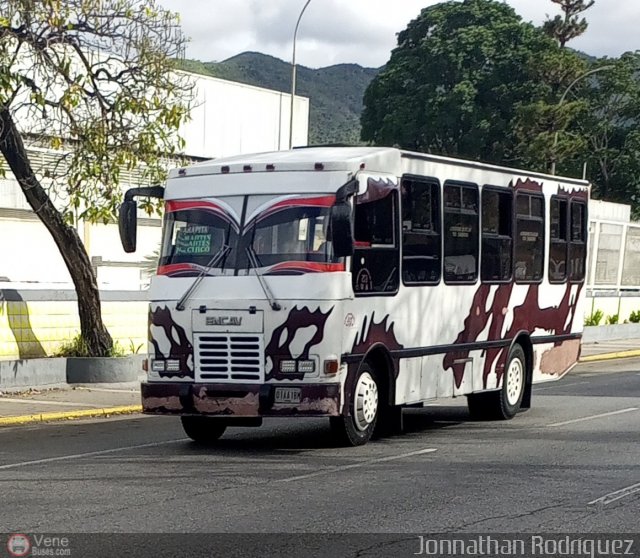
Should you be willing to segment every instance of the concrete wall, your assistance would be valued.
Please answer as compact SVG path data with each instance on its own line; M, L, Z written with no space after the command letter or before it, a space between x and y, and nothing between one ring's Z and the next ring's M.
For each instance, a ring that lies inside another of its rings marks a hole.
M79 333L79 322L77 312L77 299L74 291L46 289L38 290L22 288L16 289L7 283L0 283L0 359L20 359L53 356L63 343L72 339ZM126 353L147 352L147 326L148 306L143 293L135 292L105 291L101 293L104 320L112 336Z

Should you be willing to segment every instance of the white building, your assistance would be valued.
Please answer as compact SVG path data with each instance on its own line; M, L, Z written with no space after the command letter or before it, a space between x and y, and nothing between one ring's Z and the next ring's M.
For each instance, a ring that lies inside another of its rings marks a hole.
M186 143L184 154L189 157L209 159L238 154L288 149L291 99L289 94L204 76L195 76L196 83L194 107L189 121L180 130ZM66 267L50 235L28 205L16 181L8 171L6 179L0 179L0 234L3 240L0 256L0 279L7 278L10 282L46 286L72 287ZM101 289L138 290L146 285L145 258L152 257L160 242L160 219L141 219L137 253L125 254L121 247L116 225L91 225L81 222L77 228L98 273L98 282ZM307 145L308 132L309 102L307 98L296 96L294 104L293 145ZM53 161L55 153L41 149L31 149L31 157L39 161L34 168L46 168L48 162Z

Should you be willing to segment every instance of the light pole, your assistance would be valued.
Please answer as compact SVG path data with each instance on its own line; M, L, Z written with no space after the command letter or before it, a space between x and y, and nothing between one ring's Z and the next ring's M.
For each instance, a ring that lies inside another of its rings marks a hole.
M576 83L584 78L601 71L610 69L614 67L614 65L605 65L588 71L580 75L570 83L563 93L557 106L558 110L561 107L567 95ZM556 147L557 147L559 131L555 130L554 140L552 148L553 158L551 168L551 174L555 176L556 166Z
M296 23L293 39L292 67L291 88L290 124L289 129L289 149L292 149L293 145L293 123L294 103L296 84L296 41L299 24L305 11L311 0L306 0L306 2L300 13Z

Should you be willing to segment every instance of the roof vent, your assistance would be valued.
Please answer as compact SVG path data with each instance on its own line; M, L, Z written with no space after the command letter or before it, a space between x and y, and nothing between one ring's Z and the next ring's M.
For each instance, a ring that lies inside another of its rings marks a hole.
M181 176L186 176L187 171L186 168L180 168L178 171L178 175Z
M324 170L324 164L322 163L317 162L316 164L315 162L314 169L317 170Z
M250 172L252 171L252 167L249 165L244 165L243 170L245 172Z
M275 171L275 165L271 164L267 164L266 166L266 170L269 171Z
M226 166L222 166L220 170L221 170L221 173L229 173L230 171L230 167L225 165Z

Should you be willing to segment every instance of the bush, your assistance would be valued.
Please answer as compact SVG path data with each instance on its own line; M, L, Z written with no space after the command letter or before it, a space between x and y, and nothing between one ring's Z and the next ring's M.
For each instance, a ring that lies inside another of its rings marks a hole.
M619 314L613 314L615 315L608 316L606 320L606 324L608 325L612 325L620 323L619 322Z
M54 354L55 357L64 357L68 358L79 357L90 357L89 352L86 344L80 335L78 334L71 340L62 344ZM121 345L117 342L115 342L111 351L107 356L112 357L121 357L125 356L125 352Z
M586 317L584 324L586 326L598 326L604 316L603 310L595 310L592 314Z
M636 311L632 311L629 317L629 322L632 323L640 323L640 310Z

